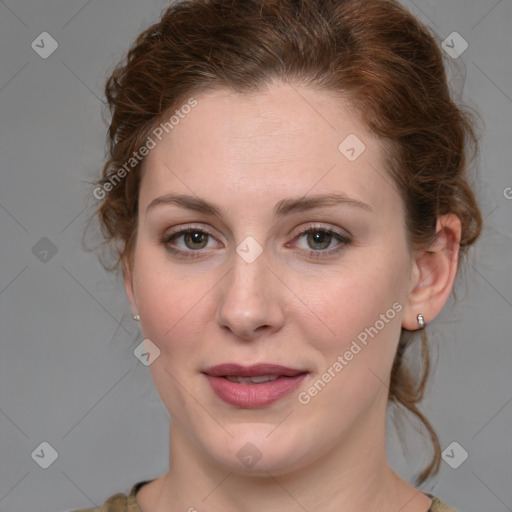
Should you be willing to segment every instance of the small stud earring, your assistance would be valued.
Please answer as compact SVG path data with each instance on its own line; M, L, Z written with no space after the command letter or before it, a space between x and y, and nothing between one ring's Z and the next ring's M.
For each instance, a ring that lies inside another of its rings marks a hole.
M133 320L139 322L140 320L140 316L137 314L133 314L132 316Z
M425 323L424 318L422 314L418 314L417 317L418 328L421 329L422 329L425 327Z

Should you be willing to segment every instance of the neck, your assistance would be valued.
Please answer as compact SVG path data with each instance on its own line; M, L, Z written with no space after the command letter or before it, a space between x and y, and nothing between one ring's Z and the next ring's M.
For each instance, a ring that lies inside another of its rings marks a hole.
M386 408L384 404L372 419L366 418L362 424L353 425L350 432L345 433L335 449L331 449L308 465L283 475L273 475L271 471L262 476L252 476L238 473L218 466L197 447L178 425L171 423L170 434L170 464L168 472L155 481L151 491L142 489L136 497L144 512L178 511L243 512L254 512L264 510L284 512L303 510L315 510L326 512L344 510L373 512L390 510L405 512L424 512L428 510L430 499L402 480L392 471L387 462L385 432Z

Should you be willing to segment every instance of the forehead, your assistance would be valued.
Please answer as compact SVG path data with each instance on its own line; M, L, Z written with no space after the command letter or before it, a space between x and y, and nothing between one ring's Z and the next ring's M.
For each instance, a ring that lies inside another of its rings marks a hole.
M194 96L197 105L190 109L183 109L178 121L150 152L146 158L139 202L142 207L158 195L168 192L192 194L202 197L216 196L218 202L228 203L234 199L256 206L255 196L275 202L285 196L302 196L308 193L322 193L340 191L377 206L385 206L386 198L395 201L398 197L391 180L384 168L383 150L380 141L370 133L347 101L330 93L290 84L277 83L262 91L248 94L241 94L225 89L218 89Z

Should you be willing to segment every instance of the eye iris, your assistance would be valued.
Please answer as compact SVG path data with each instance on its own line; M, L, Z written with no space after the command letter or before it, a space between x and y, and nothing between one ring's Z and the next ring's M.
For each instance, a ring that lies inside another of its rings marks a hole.
M208 235L204 233L198 232L190 231L184 234L185 242L188 247L192 249L200 249L206 246L207 240ZM199 244L199 248L197 245L194 244Z
M321 244L321 247L314 247L317 249L323 249L327 248L330 244L332 237L330 233L323 231L315 231L308 233L308 243L311 247L310 241L314 244Z

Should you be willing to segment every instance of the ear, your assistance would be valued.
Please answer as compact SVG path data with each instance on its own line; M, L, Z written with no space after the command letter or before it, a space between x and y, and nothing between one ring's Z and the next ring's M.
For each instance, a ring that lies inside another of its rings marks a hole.
M431 246L416 253L413 271L413 287L409 295L402 322L402 327L409 330L418 330L417 315L422 313L425 323L432 321L440 312L448 299L453 286L458 266L460 241L461 237L461 222L458 216L451 214L439 216L436 227L436 238Z
M123 259L122 263L122 267L124 284L125 291L128 299L131 305L132 314L138 314L138 311L136 303L133 282L133 274L132 265L129 259Z

